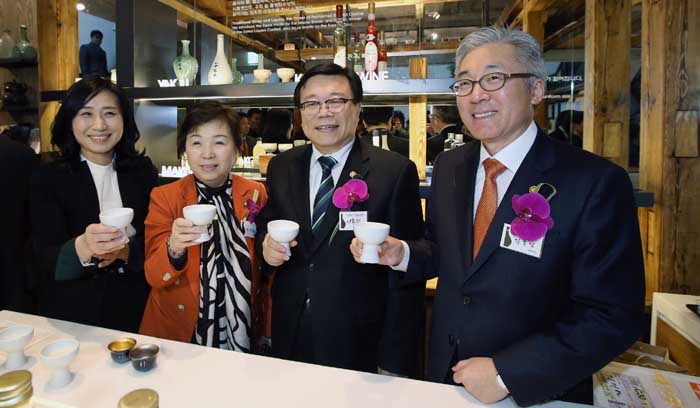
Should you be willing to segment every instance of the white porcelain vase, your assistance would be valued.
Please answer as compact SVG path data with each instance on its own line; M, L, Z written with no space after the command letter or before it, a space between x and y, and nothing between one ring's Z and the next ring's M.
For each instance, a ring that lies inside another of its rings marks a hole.
M224 48L224 34L217 34L217 53L211 66L208 73L208 85L214 85L231 84L233 79L232 72L227 60Z

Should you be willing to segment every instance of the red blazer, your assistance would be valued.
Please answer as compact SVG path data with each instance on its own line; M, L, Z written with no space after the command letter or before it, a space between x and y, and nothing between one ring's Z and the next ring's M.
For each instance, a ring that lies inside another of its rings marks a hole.
M146 253L145 270L146 279L152 288L145 309L139 332L146 335L186 342L190 342L197 321L200 296L199 284L200 278L200 245L188 247L187 262L183 270L178 271L171 265L167 253L166 242L171 232L173 220L183 217L182 210L187 205L197 204L197 195L194 178L190 175L170 184L153 189L148 213L145 223L145 249ZM242 220L247 214L247 210L244 206L245 201L252 198L255 190L259 191L258 203L264 205L267 199L267 194L263 184L234 175L232 182L232 198L234 210L237 218ZM246 238L252 261L252 282L251 293L253 332L257 336L255 327L270 320L263 316L255 309L261 309L263 300L257 295L261 285L261 277L254 251L254 238ZM252 338L251 345L255 344Z

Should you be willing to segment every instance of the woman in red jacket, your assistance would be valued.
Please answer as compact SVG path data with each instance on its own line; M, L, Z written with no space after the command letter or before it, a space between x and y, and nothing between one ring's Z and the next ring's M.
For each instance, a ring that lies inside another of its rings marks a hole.
M239 129L238 116L233 110L217 102L204 102L189 109L177 137L178 154L186 153L193 174L178 181L153 190L146 224L146 279L152 288L141 325L140 332L144 334L219 348L250 352L253 348L253 319L261 317L252 312L257 286L260 281L254 250L254 217L265 202L267 197L263 184L232 175L230 170L243 144ZM183 208L194 204L212 204L216 206L216 218L209 227L196 226L183 217ZM201 244L194 242L208 228L211 239Z

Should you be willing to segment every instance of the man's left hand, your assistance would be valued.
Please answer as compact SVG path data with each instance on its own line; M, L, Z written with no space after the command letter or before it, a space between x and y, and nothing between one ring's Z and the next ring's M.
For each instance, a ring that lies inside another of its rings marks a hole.
M458 384L462 384L469 393L483 403L494 403L503 399L508 395L508 392L499 385L497 381L497 370L491 358L478 357L459 361L452 369L454 373L453 378L454 382Z

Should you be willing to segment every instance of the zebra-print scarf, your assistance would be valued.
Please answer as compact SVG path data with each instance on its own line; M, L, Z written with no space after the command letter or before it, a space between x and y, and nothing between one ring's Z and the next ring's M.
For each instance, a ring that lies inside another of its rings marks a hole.
M200 276L200 298L199 313L194 338L197 344L218 348L247 352L250 352L251 316L251 262L246 240L234 212L231 193L232 189L232 181L230 176L227 183L219 188L210 188L195 179L200 204L214 204L217 209L217 217L209 228L212 238L201 245Z

